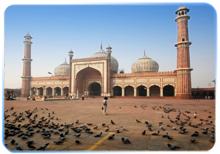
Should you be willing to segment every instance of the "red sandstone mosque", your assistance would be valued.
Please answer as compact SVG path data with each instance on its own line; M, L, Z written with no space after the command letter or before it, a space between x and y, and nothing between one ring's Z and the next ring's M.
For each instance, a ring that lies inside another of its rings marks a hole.
M145 55L131 65L132 73L123 73L117 74L118 70L118 62L112 55L112 47L108 46L104 52L101 44L100 50L92 56L88 58L76 59L72 59L73 55L73 51L69 51L69 65L66 61L62 64L55 68L54 76L48 77L31 77L31 41L32 37L28 33L25 37L24 45L25 44L23 63L22 90L20 96L38 95L44 96L53 95L64 96L67 94L71 94L77 96L85 95L86 96L130 96L161 97L165 97L169 96L177 98L182 98L187 99L192 98L191 85L191 71L193 70L190 66L190 60L189 47L191 43L188 36L188 21L191 17L186 14L190 11L186 7L182 6L175 12L177 16L175 20L178 26L177 41L175 45L177 49L177 68L171 72L158 72L159 68L158 63Z

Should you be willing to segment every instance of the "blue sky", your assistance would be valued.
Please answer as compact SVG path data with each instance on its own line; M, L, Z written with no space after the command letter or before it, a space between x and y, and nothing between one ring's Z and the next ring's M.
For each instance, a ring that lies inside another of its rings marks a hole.
M28 32L33 36L32 53L32 77L50 76L47 72L54 72L55 67L63 63L68 56L68 52L71 48L74 52L74 58L88 58L98 51L102 42L104 50L109 44L112 48L112 56L118 60L119 65L119 69L124 69L126 73L130 73L132 64L143 56L145 50L147 56L158 62L159 66L159 71L172 71L176 69L177 57L177 51L174 45L177 41L177 24L175 21L176 16L175 12L182 4L190 9L189 16L190 16L189 25L189 40L193 43L190 47L190 57L192 72L191 71L192 81L192 87L209 87L209 83L213 86L212 80L215 79L216 43L216 12L212 6L204 3L186 4L183 3L179 4L175 3L165 4L142 4L136 5L43 5L13 5L7 8L5 12L5 70L5 88L21 88L23 62L22 59L24 55L24 37Z

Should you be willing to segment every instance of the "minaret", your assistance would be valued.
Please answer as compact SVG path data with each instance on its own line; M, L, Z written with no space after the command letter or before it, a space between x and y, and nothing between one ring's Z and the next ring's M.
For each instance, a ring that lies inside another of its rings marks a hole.
M177 88L176 97L178 98L187 99L192 98L191 89L191 71L194 69L190 68L190 62L189 47L191 44L191 42L189 42L188 29L188 21L190 18L191 17L186 14L190 11L186 7L182 6L176 11L177 16L175 20L177 23L178 27L178 31L177 42L175 45L176 48L177 46L177 69L175 70L177 74Z
M112 47L110 45L106 48L107 50L107 56L108 54L107 58L108 56L107 63L107 95L110 96L111 96L111 56L112 50L111 52Z
M30 91L31 87L30 89L31 84L30 86L31 74L31 60L32 62L31 55L31 44L32 44L31 40L32 38L30 34L29 33L23 37L25 38L24 45L25 43L24 52L24 58L22 59L23 61L23 76L21 77L22 79L22 84L21 97L26 97L30 95Z

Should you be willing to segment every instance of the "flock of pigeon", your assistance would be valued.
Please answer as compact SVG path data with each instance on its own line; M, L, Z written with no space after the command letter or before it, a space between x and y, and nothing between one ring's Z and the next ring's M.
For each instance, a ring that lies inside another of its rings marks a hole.
M87 125L80 125L78 120L70 124L65 123L63 124L53 122L60 119L54 117L55 113L54 111L50 112L48 108L44 108L39 109L43 113L49 115L45 116L39 117L37 113L38 111L37 107L32 110L25 110L24 112L20 112L14 111L14 106L9 109L5 110L4 115L5 124L4 125L4 139L7 140L8 138L12 138L10 144L14 145L17 150L44 150L48 148L49 143L44 144L39 147L34 147L34 140L28 140L36 134L41 134L42 139L46 140L51 139L51 135L55 135L58 139L53 142L55 145L59 145L65 142L68 134L69 136L69 129L75 132L74 136L78 139L75 140L76 145L81 143L80 138L81 134L84 133L92 134L96 137L102 137L102 131L94 135L99 126L92 123L87 123ZM165 125L163 121L158 122L158 128L153 128L152 124L145 120L144 123L148 129L148 131L144 129L141 135L145 135L150 133L151 135L166 138L170 141L174 139L166 131L171 129L181 134L187 134L188 132L185 126L190 127L197 129L191 135L190 143L197 143L196 137L200 135L206 134L210 135L210 142L215 142L215 127L214 123L209 119L213 117L208 115L207 119L199 119L201 122L197 124L192 124L191 119L196 119L198 113L194 112L194 117L189 117L190 111L178 111L174 108L170 108L159 106L160 107L154 106L151 108L154 110L163 110L164 114L160 118L165 119L167 113L167 118L170 122ZM26 147L21 147L17 141L16 142L16 137L22 139L22 141L26 142ZM173 150L180 149L180 147L170 143L166 143L168 147ZM127 144L132 144L128 138L122 137L121 139L122 143ZM108 132L110 127L104 123L101 126L103 131ZM175 119L171 119L169 115L170 112L174 112L177 113ZM110 140L114 139L115 134L111 134L108 138ZM124 131L129 131L121 125L120 129ZM116 128L115 133L120 133L119 128ZM142 123L140 120L136 119L136 123ZM115 123L112 119L110 124L115 125ZM200 134L198 131L199 127L202 131ZM145 109L147 107L142 105L141 108ZM205 109L204 112L212 113L206 110ZM156 129L156 132L152 133L151 132ZM163 130L164 134L160 135ZM136 104L134 107L137 108ZM7 147L7 144L4 145ZM8 120L13 119L14 120Z

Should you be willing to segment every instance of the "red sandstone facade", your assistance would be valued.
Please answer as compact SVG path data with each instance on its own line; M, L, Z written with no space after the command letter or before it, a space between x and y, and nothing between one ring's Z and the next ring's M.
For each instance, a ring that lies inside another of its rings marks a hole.
M23 96L29 95L29 90L31 95L59 95L63 96L69 93L78 97L82 95L89 96L131 96L138 97L136 96L153 97L170 97L182 99L188 99L192 98L191 89L191 74L192 68L190 68L190 61L189 48L190 44L188 34L188 21L190 17L187 15L188 9L182 6L176 11L177 17L175 20L178 26L177 41L175 45L177 48L177 69L170 72L149 72L131 73L119 74L111 70L111 46L107 47L107 57L84 58L80 59L73 59L70 56L70 70L69 76L59 76L45 77L31 78L30 54L31 54L30 46L32 42L25 42L25 58L23 59L24 63L24 71L22 79L22 92Z

